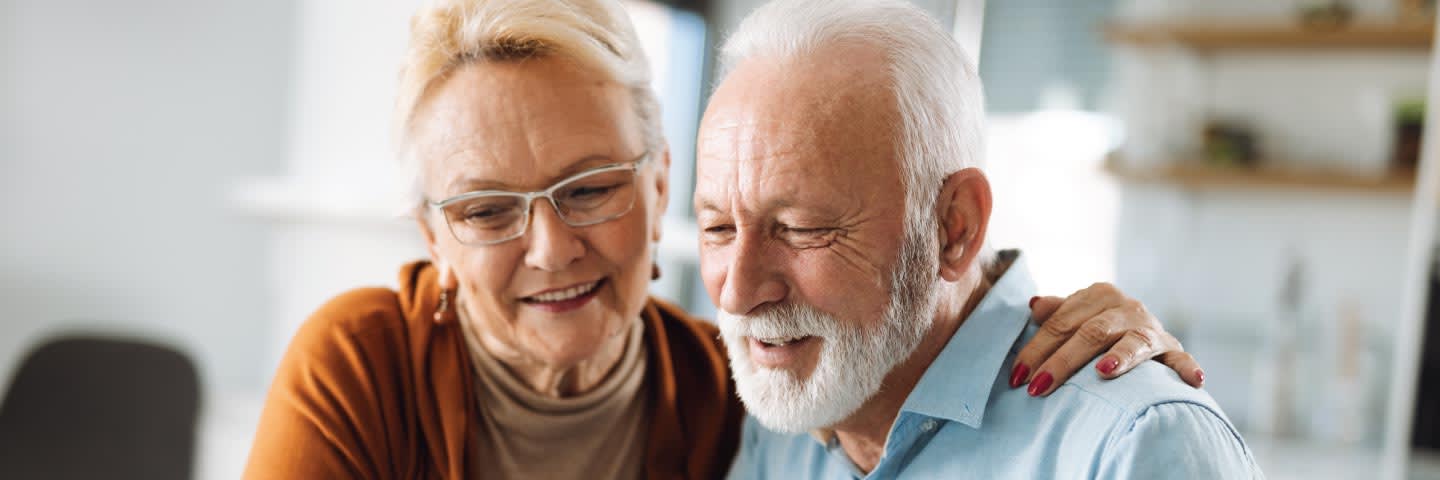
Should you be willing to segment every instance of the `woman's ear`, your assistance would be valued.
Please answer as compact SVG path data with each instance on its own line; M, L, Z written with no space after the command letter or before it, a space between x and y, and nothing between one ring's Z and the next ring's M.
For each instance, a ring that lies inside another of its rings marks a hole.
M443 290L454 290L456 287L456 281L451 267L446 261L440 260L434 263L437 270L437 285Z
M454 289L455 283L453 273L449 264L440 253L435 232L428 220L427 211L423 209L417 209L415 217L425 243L425 247L430 256L432 263L436 268L439 274L439 286L443 289Z
M436 236L428 220L428 213L426 209L422 208L417 208L414 214L417 226L421 233L425 243L425 247L431 258L432 262L438 262L439 257L437 247Z
M651 243L657 243L661 240L663 217L668 208L669 192L668 174L671 162L670 151L667 144L662 150L656 165L654 187L656 191L656 199L657 203L651 223L652 227Z
M939 275L947 281L954 282L960 280L974 264L983 245L993 200L989 183L983 172L974 167L961 170L948 176L942 186L937 202L937 212L939 216L940 252Z

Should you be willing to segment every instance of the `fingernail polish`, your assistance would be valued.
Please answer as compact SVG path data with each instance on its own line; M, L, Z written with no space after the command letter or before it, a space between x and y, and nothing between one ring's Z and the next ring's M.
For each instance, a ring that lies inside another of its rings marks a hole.
M1010 388L1016 388L1023 384L1025 380L1028 376L1030 371L1029 367L1024 364L1017 364L1013 370L1012 376L1010 380Z
M1103 375L1111 375L1119 365L1119 360L1113 356L1108 356L1102 360L1097 364L1097 368Z
M1039 299L1041 297L1037 296L1032 296L1032 297L1029 302L1029 306L1032 310Z
M1047 372L1040 372L1031 383L1028 390L1029 395L1033 397L1037 397L1048 390L1053 380L1052 376Z
M1205 372L1201 369L1197 368L1194 372L1195 376L1199 382L1203 385L1205 378Z

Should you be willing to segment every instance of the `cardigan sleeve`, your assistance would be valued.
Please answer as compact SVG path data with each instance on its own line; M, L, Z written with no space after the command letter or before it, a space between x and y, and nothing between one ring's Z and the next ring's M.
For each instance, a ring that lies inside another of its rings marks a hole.
M293 339L279 367L267 397L244 477L248 479L359 479L397 478L398 473L391 454L390 435L395 428L387 423L386 398L394 397L395 391L376 379L385 379L397 362L384 360L385 344L373 340L375 329L365 330L364 325L384 322L384 317L399 314L365 306L386 305L383 296L388 295L393 305L394 292L382 289L351 291L327 303L304 324Z

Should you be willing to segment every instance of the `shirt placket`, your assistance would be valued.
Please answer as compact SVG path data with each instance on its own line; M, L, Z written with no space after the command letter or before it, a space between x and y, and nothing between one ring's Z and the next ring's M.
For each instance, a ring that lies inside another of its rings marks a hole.
M903 411L887 442L884 454L874 470L868 475L861 475L851 461L853 479L887 479L898 478L904 465L911 456L931 440L941 425L939 420ZM844 456L843 449L840 454Z

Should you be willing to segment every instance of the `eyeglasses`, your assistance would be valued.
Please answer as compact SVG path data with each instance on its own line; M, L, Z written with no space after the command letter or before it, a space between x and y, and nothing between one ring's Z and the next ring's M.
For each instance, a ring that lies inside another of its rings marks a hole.
M450 230L459 243L471 246L484 246L497 244L523 236L530 222L531 206L536 199L543 198L548 200L564 223L572 227L580 227L598 224L621 217L633 209L637 193L637 171L650 157L648 150L632 161L593 168L562 180L542 191L524 193L493 190L464 193L439 202L427 202L431 209L442 212Z

